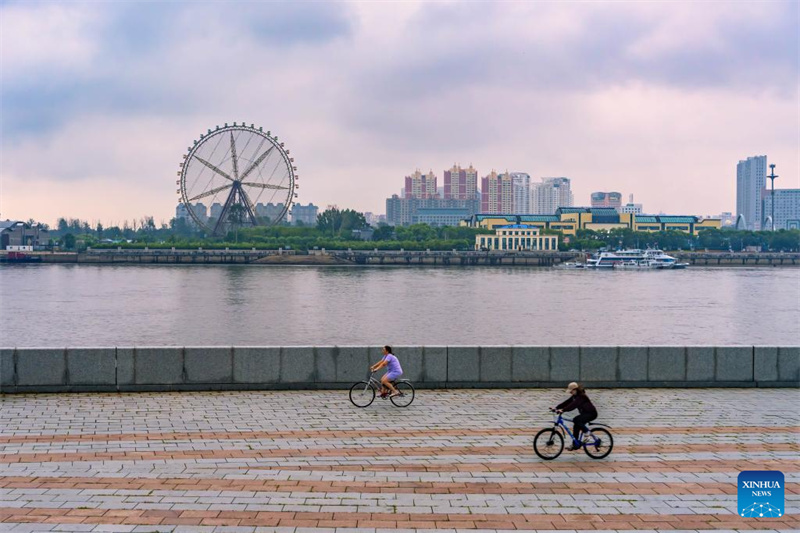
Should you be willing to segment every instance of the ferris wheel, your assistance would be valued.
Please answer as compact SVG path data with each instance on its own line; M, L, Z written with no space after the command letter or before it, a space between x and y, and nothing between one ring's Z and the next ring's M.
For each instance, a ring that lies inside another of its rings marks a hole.
M203 134L189 147L178 172L181 201L196 224L216 234L234 225L248 225L276 224L283 220L296 196L297 181L296 168L288 150L270 131L265 132L260 128L234 122L232 126L225 124ZM192 206L200 201L212 206L211 215L208 219ZM266 204L274 204L269 217L258 212Z

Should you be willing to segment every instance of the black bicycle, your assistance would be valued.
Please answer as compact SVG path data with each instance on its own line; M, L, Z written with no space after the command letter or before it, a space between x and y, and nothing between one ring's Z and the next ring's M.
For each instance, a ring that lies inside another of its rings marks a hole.
M563 452L565 439L568 434L574 448L583 448L586 454L595 459L601 459L610 454L613 447L613 438L610 432L606 429L611 427L607 425L591 422L586 424L587 431L583 432L579 439L577 435L572 435L565 423L573 420L563 418L561 414L551 409L554 413L554 426L540 430L534 438L533 445L535 453L541 458L547 460L553 460Z
M365 380L354 384L349 391L349 396L350 400L356 407L365 408L372 404L376 397L378 391L381 387L381 382L374 377L375 372L370 372ZM413 401L415 397L415 388L409 380L405 379L394 381L392 383L399 393L397 396L388 396L392 404L398 407L408 407Z

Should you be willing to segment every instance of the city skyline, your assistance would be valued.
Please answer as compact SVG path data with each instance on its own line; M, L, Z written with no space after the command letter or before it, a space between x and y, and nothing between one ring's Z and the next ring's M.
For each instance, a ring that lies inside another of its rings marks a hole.
M618 192L591 192L588 201L575 201L571 188L571 179L564 177L539 177L540 182L531 181L531 176L524 172L498 172L494 169L484 176L471 165L465 170L457 164L452 168L442 171L446 184L437 186L439 175L431 169L426 173L417 168L414 172L406 174L403 180L406 186L400 189L400 194L390 194L395 198L411 198L435 200L450 200L456 198L455 185L452 193L448 193L448 174L460 169L462 176L462 187L475 191L476 206L480 212L493 212L481 209L481 203L486 200L481 188L476 186L478 181L507 179L509 189L505 194L513 196L505 201L514 208L507 210L507 214L553 214L558 207L611 207L622 213L645 214L641 203L633 203L634 193L629 193L628 203L621 202L622 194ZM135 222L144 218L152 218L162 225L167 224L171 218L188 218L188 211L179 200L174 206L171 216L159 218L149 214L113 220L87 219L77 216L60 214L55 219L77 219L90 221L93 227L96 223L122 227L123 223ZM739 199L742 164L757 160L765 167L765 156L752 156L738 162L736 179L737 203ZM529 209L520 208L520 195L518 179L525 180ZM795 202L798 189L784 190L779 188L775 191L783 194L781 202ZM205 218L214 218L213 211L215 206L222 207L219 202L207 205L201 201L189 205L209 211ZM702 218L723 218L727 215L735 219L733 212L723 212L717 213L693 213ZM564 195L548 191L554 184L564 183L565 188ZM290 222L290 213L294 207L305 208L301 201L295 200L286 215L286 221ZM649 214L668 214L661 210L645 210ZM363 212L363 213L386 218L386 213ZM328 203L323 207L351 208ZM796 206L787 204L784 209L798 210ZM56 226L46 220L35 220L41 223ZM463 182L464 170L468 178ZM470 186L471 178L476 182ZM408 190L417 191L408 194ZM320 209L311 202L315 209Z
M51 224L60 216L111 222L149 215L169 221L175 209L174 177L183 151L207 128L233 120L252 122L274 132L291 149L303 181L298 202L351 207L360 211L381 212L386 198L409 167L432 168L439 178L454 163L471 164L484 176L493 168L544 176L570 176L576 205L588 205L591 191L632 190L649 212L719 213L736 210L736 162L763 153L779 166L781 188L799 188L797 81L798 4L790 2L697 5L668 3L520 4L234 4L235 10L212 4L77 4L5 2L0 8L2 51L2 164L0 168L0 219L34 219ZM484 36L478 43L463 36L477 32ZM224 10L231 25L217 23Z

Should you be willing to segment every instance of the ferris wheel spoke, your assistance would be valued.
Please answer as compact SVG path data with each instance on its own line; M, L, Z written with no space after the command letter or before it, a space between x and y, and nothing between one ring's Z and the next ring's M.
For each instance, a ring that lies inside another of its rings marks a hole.
M231 149L233 168L234 177L237 181L239 179L238 172L238 161L236 151L235 141L234 137L233 132L230 133Z
M227 184L204 192L196 196L189 199L190 202L194 201L210 196L214 195L233 186L232 182L231 184Z
M211 163L203 159L196 155L192 156L201 163L223 177L231 181L236 181L229 175Z
M243 188L239 187L240 198L244 201L247 212L254 226L258 224L257 220L255 216L255 208L252 202L246 192Z
M287 187L269 184L264 184L252 182L242 182L242 185L258 188L266 189L285 190L289 189Z
M240 178L242 181L254 170L263 162L266 157L270 154L274 147L273 145L263 153L252 163L250 167L247 168Z

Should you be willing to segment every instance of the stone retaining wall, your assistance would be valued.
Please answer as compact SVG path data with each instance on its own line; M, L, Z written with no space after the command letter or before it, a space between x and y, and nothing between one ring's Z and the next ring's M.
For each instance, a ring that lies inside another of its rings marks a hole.
M800 347L748 346L711 347L697 346L611 347L607 346L555 347L527 346L397 346L394 351L400 359L407 377L419 388L468 388L561 387L572 380L594 387L798 387L800 383ZM98 348L0 348L0 392L136 391L348 388L352 383L364 379L369 364L380 359L380 347L346 346L321 346L317 347L134 347Z

